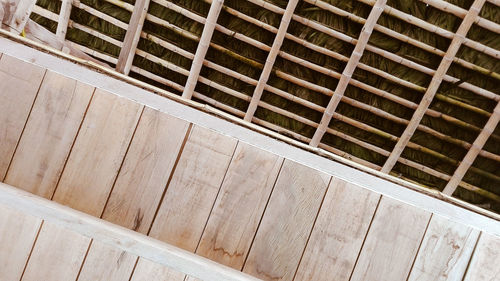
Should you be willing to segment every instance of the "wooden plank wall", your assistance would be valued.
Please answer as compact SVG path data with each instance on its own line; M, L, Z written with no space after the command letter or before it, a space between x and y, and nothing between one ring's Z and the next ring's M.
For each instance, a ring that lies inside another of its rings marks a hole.
M242 142L55 73L0 53L0 178L6 183L163 241L266 280L331 280L334 275L336 280L471 280L490 280L500 277L500 238L376 193ZM77 234L67 229L0 207L0 280L193 280L183 274Z

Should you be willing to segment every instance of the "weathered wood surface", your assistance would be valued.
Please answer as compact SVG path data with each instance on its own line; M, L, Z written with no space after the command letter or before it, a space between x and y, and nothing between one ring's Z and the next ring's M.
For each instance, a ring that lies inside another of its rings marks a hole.
M372 280L404 280L407 278L428 224L431 214L416 207L404 204L388 197L382 197L381 201L378 207L353 272L350 280L357 280L361 281Z
M100 217L128 147L142 110L143 106L133 102L102 91L96 90L92 101L70 155L54 195L53 200L89 214Z
M207 280L230 281L254 281L259 280L248 275L168 244L161 242L129 229L118 226L90 215L2 183L0 183L0 206L4 206L44 220L42 231L39 236L25 272L24 280L75 280L76 276L72 269L81 266L80 256L84 256L90 239L104 243L145 258L184 273ZM64 248L67 251L59 251Z
M149 230L171 173L174 167L190 124L150 108L145 108L115 184L102 217L115 224L146 234ZM94 242L91 247L80 276L80 280L124 280L129 278L137 258L125 252Z
M80 268L88 248L90 239L60 226L44 221L24 273L22 280L29 281L52 280L76 280Z
M243 265L270 195L283 162L282 158L247 144L240 142L237 147L214 206L209 218L196 253L223 264L240 270Z
M36 96L44 75L45 69L26 62L21 61L7 55L3 55L0 59L0 150L0 179L3 180L7 171L10 162Z
M465 277L463 281L489 281L500 280L500 237L492 235L482 232L476 247Z
M462 280L479 235L479 231L461 224L456 223L437 215L433 215L421 245L409 277L408 281L441 280Z
M331 280L333 275L337 281L348 281L352 272L361 247L380 198L380 195L344 181L334 178L330 184L306 249L302 258L295 280Z
M285 160L257 233L243 271L266 280L292 280L297 268L310 234L331 177L318 171L289 160Z
M53 194L74 141L93 93L93 87L55 73L48 71L44 79L14 156L4 182L46 198L51 198Z
M30 216L25 214L21 211L0 206L0 281L20 280L21 277L37 235L41 224L41 219Z
M237 144L237 140L222 135L201 127L194 126L187 141L166 192L165 197L161 205L151 231L150 236L192 252L195 251L200 239L223 180L234 153ZM152 277L162 280L183 280L185 275L141 259L138 263L132 280L145 280ZM153 277L150 272L155 272Z

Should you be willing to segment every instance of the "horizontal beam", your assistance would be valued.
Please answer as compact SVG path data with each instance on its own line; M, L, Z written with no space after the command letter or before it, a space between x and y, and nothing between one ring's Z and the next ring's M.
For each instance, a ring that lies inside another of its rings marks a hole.
M111 223L78 211L3 183L0 183L0 205L17 210L25 214L36 217L63 227L87 237L112 246L194 277L204 280L218 280L229 281L233 280L250 281L255 281L259 279L189 252L123 227Z

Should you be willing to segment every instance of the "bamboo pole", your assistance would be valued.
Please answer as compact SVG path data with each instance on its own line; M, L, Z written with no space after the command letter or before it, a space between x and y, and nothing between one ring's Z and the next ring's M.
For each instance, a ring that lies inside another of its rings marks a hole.
M472 165L479 153L491 134L495 129L499 122L500 118L500 101L495 108L494 112L485 125L483 129L474 142L471 148L463 159L444 189L443 193L451 196L454 192L467 171Z
M57 38L63 40L65 39L68 26L72 7L72 0L62 0L62 2L58 19L57 26L56 34Z
M334 94L330 100L323 115L319 126L315 132L313 138L309 144L314 147L317 147L321 140L326 130L337 107L340 102L342 97L357 66L372 33L374 27L386 4L387 0L377 0L376 4L373 7L362 29L358 40L350 58L343 72L335 90Z
M119 56L117 65L116 66L116 70L127 75L130 71L135 53L139 40L142 30L144 22L148 9L150 0L137 0L135 3L131 18L129 23L129 27L127 30Z
M467 10L448 2L441 0L418 0L426 4L445 12L450 13L454 15L463 19L467 15ZM500 33L500 24L497 23L478 16L474 23L483 28L496 33Z
M205 21L203 31L200 39L198 45L191 67L189 75L183 92L182 97L187 99L191 99L194 90L203 64L204 59L210 45L210 42L217 23L217 19L220 13L224 0L213 0L207 17Z
M259 79L258 83L255 89L251 100L245 115L244 120L250 123L252 119L262 95L263 91L271 73L274 63L277 57L282 44L293 14L299 0L290 0L287 5L285 12L282 17L280 25L270 51L267 58Z
M397 161L397 160L413 135L424 115L426 110L432 101L443 79L443 77L452 63L453 59L464 40L466 35L473 23L483 5L486 0L475 0L464 19L460 25L447 51L429 85L426 92L412 118L390 155L382 168L381 172L389 173Z
M392 7L386 7L384 11L386 13L401 20L414 25L418 27L446 38L450 39L454 39L454 33L450 31L427 22L414 16L407 14L396 9ZM475 41L465 38L463 44L468 47L493 57L494 58L500 58L500 51ZM357 0L363 3L373 6L376 0Z

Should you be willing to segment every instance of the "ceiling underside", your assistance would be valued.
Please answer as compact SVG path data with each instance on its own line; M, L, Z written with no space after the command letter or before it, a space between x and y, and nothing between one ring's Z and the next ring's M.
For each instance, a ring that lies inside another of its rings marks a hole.
M467 15L474 1L453 0L387 1L385 9L375 21L361 57L344 91L338 84L350 61L362 29L376 0L343 1L339 0L300 0L294 11L275 62L266 62L276 38L288 1L268 0L226 0L218 18L193 96L194 100L206 103L242 118L247 111L266 64L272 68L260 99L253 98L258 106L250 121L309 144L333 96L340 98L318 146L379 171L384 167L392 174L442 191L451 179L459 182L453 196L500 213L500 130L498 124L500 93L500 8L497 0L486 1L475 18ZM210 7L209 0L151 0L129 75L179 95L183 92ZM73 3L66 39L85 52L113 67L117 64L135 4L133 0L124 1L110 0L104 1L83 0ZM56 34L61 4L58 0L39 0L30 18ZM467 16L474 21L455 55L449 52L456 33L463 27ZM440 82L427 107L421 105L424 96L431 92L432 77ZM443 58L451 54L453 59L450 66L438 77ZM459 165L470 150L477 151L477 158L472 157L472 164ZM409 125L417 126L414 133L405 131ZM422 110L422 118L415 118L417 108ZM393 166L386 160L392 156L396 160ZM410 140L406 143L400 139L405 134ZM398 145L402 147L400 154L396 152ZM466 169L462 178L459 169Z

